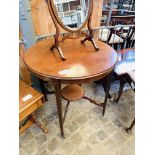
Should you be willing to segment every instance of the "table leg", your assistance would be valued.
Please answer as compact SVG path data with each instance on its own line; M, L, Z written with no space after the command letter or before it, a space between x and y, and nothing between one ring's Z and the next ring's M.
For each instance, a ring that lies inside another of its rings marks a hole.
M126 130L127 132L132 129L132 128L135 124L135 117L130 126L131 127L126 128Z
M105 97L103 107L102 115L104 116L107 102L108 96L109 98L109 93L111 82L112 77L113 73L113 69L106 78L105 83L106 81L105 95Z
M64 137L63 124L62 108L61 91L61 84L59 80L53 80L55 91L56 101L58 113L60 128L61 132L61 136Z
M43 80L39 78L40 85L43 95L44 93L45 101L48 101L45 89L44 82Z

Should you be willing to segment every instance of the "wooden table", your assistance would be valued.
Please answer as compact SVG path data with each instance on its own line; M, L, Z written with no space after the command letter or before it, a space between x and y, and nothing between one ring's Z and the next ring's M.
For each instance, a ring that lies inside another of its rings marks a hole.
M36 75L40 77L52 80L54 84L56 99L58 113L60 126L61 134L64 138L63 124L62 117L62 112L61 89L61 83L70 84L74 83L78 84L90 82L95 81L101 79L107 75L112 72L117 61L117 54L113 48L106 44L99 41L95 41L100 49L99 51L95 51L91 43L88 40L83 46L80 42L82 38L79 39L68 39L61 43L60 42L60 47L61 47L65 57L68 58L63 62L55 49L54 52L50 51L51 46L53 45L54 41L53 39L49 39L41 41L37 43L28 49L25 55L24 60L28 68ZM107 99L109 94L106 93L105 100L103 106L105 112L106 105ZM109 91L110 85L109 83L106 90Z

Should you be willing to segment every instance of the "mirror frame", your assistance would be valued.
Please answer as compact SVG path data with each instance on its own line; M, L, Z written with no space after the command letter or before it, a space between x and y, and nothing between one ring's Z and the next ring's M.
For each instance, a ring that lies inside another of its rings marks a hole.
M54 51L55 48L58 52L62 60L66 60L66 58L63 53L59 44L61 42L68 38L73 39L79 38L83 36L85 36L85 37L82 41L81 39L81 44L84 44L86 40L87 41L90 41L94 47L97 52L99 49L95 42L95 40L93 38L93 30L91 26L91 21L93 9L93 1L95 0L89 0L89 7L88 14L84 22L80 27L76 29L77 28L70 28L67 26L65 26L58 16L58 14L55 6L53 2L53 0L46 0L47 2L49 12L54 24L55 28L56 28L56 32L54 36L54 43L50 49L52 50L50 51ZM59 41L60 31L59 26L60 26L70 34L66 36L65 36L60 40ZM87 23L88 33L82 32L81 30ZM74 35L75 33L75 37Z
M65 26L58 16L58 12L54 3L54 0L48 0L49 4L50 8L51 7L50 11L54 11L53 12L54 17L62 28L67 31L73 33L74 32L78 32L82 29L84 28L87 23L89 19L90 17L91 19L91 15L93 4L93 0L89 0L88 12L87 16L85 20L81 26L77 28L71 28L67 26Z

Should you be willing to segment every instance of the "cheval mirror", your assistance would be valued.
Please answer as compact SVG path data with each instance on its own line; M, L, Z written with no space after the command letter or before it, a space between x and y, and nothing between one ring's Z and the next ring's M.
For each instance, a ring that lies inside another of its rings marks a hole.
M68 38L73 39L75 39L83 36L86 37L82 40L81 41L82 45L87 40L91 42L94 47L96 51L99 50L93 38L93 30L91 26L91 20L93 8L93 0L47 0L47 3L50 14L52 19L54 23L55 29L56 27L56 32L54 36L55 40L54 46L53 44L51 48L52 52L55 48L57 50L62 60L64 60L66 59L60 46L59 45L60 42L63 41ZM60 39L60 30L59 26L60 26L65 30L69 33L61 38L63 39ZM81 30L87 25L88 29L88 33L87 33Z

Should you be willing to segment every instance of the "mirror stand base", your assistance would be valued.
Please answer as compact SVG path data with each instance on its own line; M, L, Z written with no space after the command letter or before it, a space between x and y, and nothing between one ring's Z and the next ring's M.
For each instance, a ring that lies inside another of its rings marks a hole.
M55 48L57 50L62 60L66 60L66 58L65 58L61 49L59 45L53 45L50 49L52 52L54 49Z
M91 41L91 42L93 45L96 51L100 50L99 49L96 44L94 40L91 36L86 37L85 39L81 40L81 42L83 45L86 40Z

